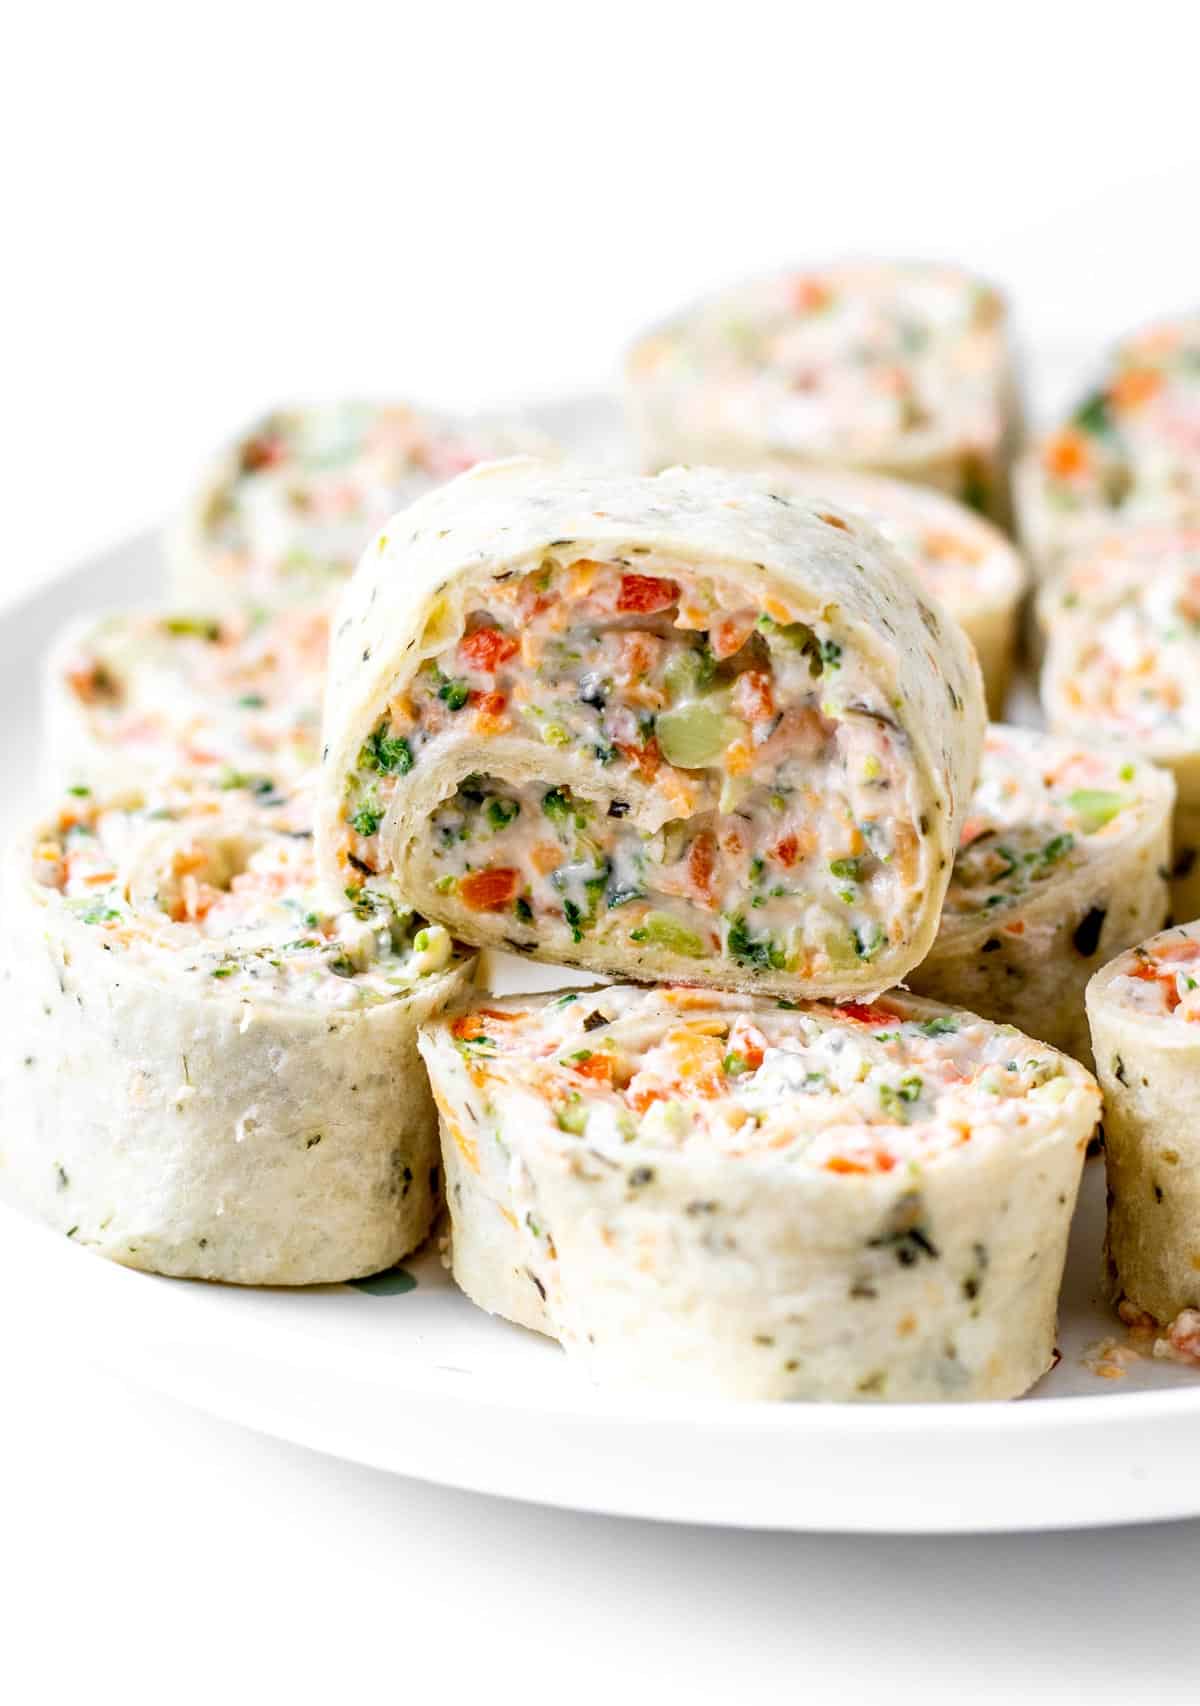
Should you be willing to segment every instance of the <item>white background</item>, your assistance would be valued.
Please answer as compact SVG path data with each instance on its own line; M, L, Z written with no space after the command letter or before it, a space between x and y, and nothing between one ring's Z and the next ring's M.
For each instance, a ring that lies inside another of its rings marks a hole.
M367 391L469 406L606 385L633 331L692 292L766 265L850 250L961 257L1010 286L1027 343L1089 347L1138 317L1200 299L1200 25L1193 5L866 5L505 5L208 5L30 7L6 30L0 61L0 137L5 171L0 443L6 475L1 597L162 514L215 440L277 397ZM436 1685L441 1695L541 1701L698 1699L1159 1701L1171 1681L1194 1688L1200 1526L1070 1537L906 1542L686 1532L551 1513L390 1481L200 1419L61 1358L36 1333L36 1311L9 1293L0 1431L0 1696L18 1702L67 1699L393 1700Z

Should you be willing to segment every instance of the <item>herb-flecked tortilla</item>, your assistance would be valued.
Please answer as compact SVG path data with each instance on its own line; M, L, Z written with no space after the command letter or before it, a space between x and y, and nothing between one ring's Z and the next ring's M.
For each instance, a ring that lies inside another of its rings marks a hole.
M309 809L303 801L179 785L147 796L97 796L81 786L17 838L7 856L4 890L11 945L3 967L6 1021L0 1057L5 1116L0 1125L0 1166L10 1187L49 1225L112 1260L154 1272L249 1284L295 1285L343 1280L387 1268L425 1238L441 1194L435 1116L415 1046L416 1026L468 986L472 967L441 930L400 914L362 885L330 909L317 892Z
M731 1398L924 1401L1015 1397L1052 1364L1056 1307L1071 1215L1100 1096L1085 1069L1042 1044L958 1010L894 993L873 1004L796 1004L690 988L609 988L477 1001L423 1028L420 1041L440 1113L455 1278L480 1307L557 1338L597 1382Z

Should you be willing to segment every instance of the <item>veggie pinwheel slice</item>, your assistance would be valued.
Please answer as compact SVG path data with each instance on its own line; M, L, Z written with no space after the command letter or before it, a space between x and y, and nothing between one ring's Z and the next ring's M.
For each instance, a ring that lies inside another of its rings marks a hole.
M628 414L647 466L658 468L675 461L770 469L817 463L883 473L935 487L1002 521L1009 514L1008 468L1017 430L1017 401L1003 299L995 290L956 266L875 261L837 264L751 280L700 302L652 330L632 348L627 367Z
M1109 1195L1107 1262L1112 1296L1168 1327L1167 1344L1196 1355L1200 1342L1200 1112L1200 924L1169 929L1114 960L1094 977L1086 994L1098 1075L1104 1092L1105 1155Z
M1049 728L1066 738L1094 743L1115 743L1170 770L1177 784L1171 869L1171 913L1180 923L1200 916L1200 529L1144 528L1108 533L1044 586L1037 604L1047 642L1040 693Z
M319 761L321 707L330 620L323 610L299 608L272 616L244 612L215 617L168 609L127 611L73 623L52 648L45 676L46 745L54 775L63 786L82 784L95 789L145 786L151 779L183 776L229 788L252 787L263 793L292 789Z
M480 1307L558 1338L597 1381L732 1398L930 1400L1016 1397L1053 1363L1056 1304L1083 1157L1099 1111L1099 1092L1087 1071L1044 1045L960 1011L894 993L871 1005L799 1005L694 989L610 987L545 996L487 999L422 1029L420 1043L440 1112L456 1281Z
M2 1067L6 1109L0 1132L0 1172L31 1209L54 1228L116 1262L161 1273L243 1283L292 1285L342 1280L387 1268L426 1237L440 1193L436 1119L414 1043L417 1025L468 986L471 971L443 930L394 911L388 900L360 884L331 911L318 892L305 802L266 802L254 794L182 789L100 800L81 788L16 840L6 864L6 910L10 931Z
M368 539L392 513L478 462L519 453L550 454L551 446L543 435L520 423L470 417L456 418L401 402L346 401L282 407L257 420L219 454L172 530L167 546L176 602L201 610L247 604L269 609L331 596L351 573Z
M654 478L580 471L526 461L481 468L399 516L368 550L338 614L327 700L319 836L327 881L338 888L360 872L467 940L607 973L778 991L842 995L877 991L900 979L930 948L983 736L979 671L962 631L922 595L908 569L866 521L714 471L675 471Z
M1018 632L1018 615L1027 580L1023 561L1004 534L961 503L936 491L880 476L824 468L782 474L776 477L776 488L866 516L908 561L923 588L958 621L973 644L982 669L990 713L999 716L1006 700Z
M906 980L914 990L1025 1030L1090 1065L1090 1045L1084 1006L1087 979L1108 959L1162 925L1167 915L1173 782L1163 771L1112 748L1081 746L1023 729L992 725L987 733L980 779L965 823L937 939L929 956Z
M1200 525L1200 314L1158 321L1134 333L1117 345L1091 392L1079 401L1069 416L1031 445L1017 467L1015 489L1021 535L1037 571L1047 574L1114 525Z

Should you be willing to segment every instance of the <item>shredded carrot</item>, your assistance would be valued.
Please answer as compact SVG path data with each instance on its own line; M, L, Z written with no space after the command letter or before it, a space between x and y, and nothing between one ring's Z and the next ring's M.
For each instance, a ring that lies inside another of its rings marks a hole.
M792 304L795 312L802 314L819 312L828 306L831 300L830 289L826 283L817 278L800 275L795 280L792 287Z
M689 878L698 896L709 906L715 905L715 898L712 892L711 881L716 861L716 839L710 831L701 831L693 840L689 849L687 864Z
M520 872L514 868L493 867L467 874L458 881L458 892L465 905L476 911L502 911L515 899L520 887Z
M733 655L744 645L754 630L756 619L753 611L721 619L710 632L710 645L715 656L720 659Z
M754 749L747 741L740 739L730 744L725 753L725 766L729 776L736 777L744 774L753 768L755 761Z
M642 781L653 781L662 763L662 756L656 737L652 735L642 747L616 742L618 749Z
M1043 450L1043 460L1048 471L1056 477L1067 478L1081 474L1087 470L1090 461L1088 447L1082 434L1071 430L1064 430L1048 438Z
M473 690L468 699L474 711L472 722L473 732L486 736L494 736L507 730L511 725L511 719L506 713L507 700L503 694L497 693L478 694Z
M464 1129L451 1111L444 1098L435 1092L435 1100L444 1128L448 1131L464 1161L471 1170L477 1174L480 1172L478 1149L476 1142Z
M1132 368L1120 375L1111 386L1109 393L1111 401L1120 408L1133 408L1147 401L1161 389L1163 381L1161 373L1151 368Z
M612 1055L599 1051L590 1055L588 1059L572 1063L572 1071L578 1075L593 1081L612 1084L615 1072L615 1063Z
M751 724L769 720L775 711L771 677L767 672L751 669L738 675L732 696L732 707L736 714Z
M539 875L546 875L558 868L564 862L565 854L557 844L545 842L538 842L531 847L529 853L530 862Z

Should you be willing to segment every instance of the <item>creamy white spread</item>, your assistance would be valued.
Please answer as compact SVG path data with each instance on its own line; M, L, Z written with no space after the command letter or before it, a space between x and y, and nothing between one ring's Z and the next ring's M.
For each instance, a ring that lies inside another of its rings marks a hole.
M1105 535L1074 559L1043 597L1042 612L1051 630L1046 677L1055 698L1051 708L1055 723L1077 734L1126 739L1148 748L1200 745L1200 530L1133 529Z
M633 349L630 377L652 425L658 422L668 443L672 435L758 445L766 455L869 465L889 462L908 445L943 440L966 452L991 450L1004 431L1004 309L996 291L955 267L926 264L850 263L757 279L717 295L651 333ZM981 469L960 494L977 508L986 506Z
M930 828L918 808L903 706L887 699L833 604L805 620L779 597L752 606L744 585L718 572L704 575L648 552L601 561L576 556L552 547L531 571L503 576L478 597L460 634L395 692L344 782L340 852L344 870L376 871L379 834L399 779L421 768L461 729L487 741L512 735L591 754L602 802L547 784L511 785L483 773L468 777L431 817L428 845L435 885L473 911L502 915L513 941L579 943L587 934L660 946L680 955L788 971L870 962L888 942L904 941L918 896L922 841ZM659 822L629 819L622 780L654 786Z
M1200 937L1192 924L1172 929L1150 939L1122 957L1120 970L1108 984L1107 993L1119 1003L1140 1013L1180 1023L1200 1022Z
M1002 919L1028 896L1079 871L1095 853L1119 843L1138 829L1143 796L1140 765L1119 751L1071 747L999 725L991 725L986 738L981 773L964 826L943 911L944 920L976 921L989 915Z
M1052 525L1098 524L1200 519L1200 315L1158 322L1133 334L1114 349L1106 372L1064 423L1040 441L1034 467L1036 489Z
M482 461L544 444L532 434L492 423L459 421L408 405L348 402L278 410L262 418L242 437L231 454L231 465L206 495L201 539L211 567L243 598L273 604L282 598L320 596L349 576L372 534L392 515L429 490Z
M1025 578L1020 559L1002 532L950 496L900 480L837 469L811 468L772 475L772 482L782 490L843 506L850 513L867 518L910 565L924 588L969 629L971 617L981 610L1012 606L1021 595Z
M401 910L366 884L348 885L341 906L330 907L317 881L307 800L241 792L176 788L156 796L112 805L79 788L43 827L35 845L33 875L81 924L94 931L103 947L150 971L168 972L178 987L249 1001L281 1001L340 1009L370 1005L406 994L423 975L445 969L454 956L448 932Z
M248 612L216 618L183 612L142 612L101 618L80 634L56 660L57 682L90 739L150 776L187 775L229 785L287 786L306 774L320 758L321 700L329 634L328 616L320 609L299 609L270 616Z
M618 1152L631 1169L655 1153L695 1149L749 1165L758 1157L845 1174L872 1174L925 1165L974 1143L996 1142L1040 1119L1076 1087L1055 1050L963 1011L933 1008L908 1017L903 1003L771 1004L745 997L671 987L650 991L625 987L576 992L525 1006L516 998L482 1004L452 1021L452 1034L486 1103L518 1091L521 1119L543 1117L561 1132Z

